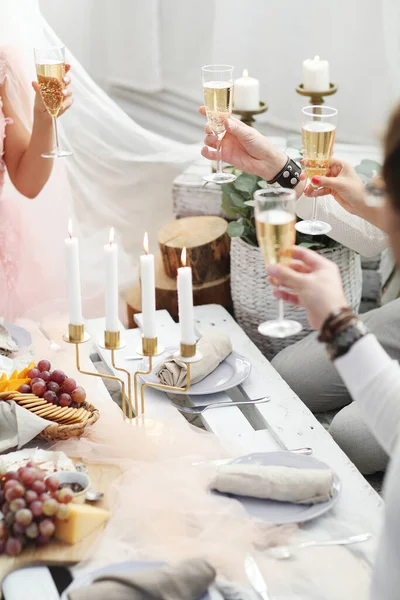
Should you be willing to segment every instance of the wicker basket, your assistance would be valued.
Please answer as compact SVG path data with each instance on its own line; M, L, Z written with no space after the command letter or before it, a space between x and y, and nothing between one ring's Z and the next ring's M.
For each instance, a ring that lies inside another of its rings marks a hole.
M233 238L231 244L231 289L235 318L246 333L268 359L272 359L282 349L305 337L311 330L307 320L306 312L303 308L285 304L285 316L300 322L303 326L303 330L299 334L286 338L271 338L265 337L258 333L258 325L264 321L276 318L277 314L277 302L272 293L273 288L268 282L264 262L259 248L251 246L239 238ZM339 267L347 300L354 310L358 311L361 298L362 284L362 276L360 256L353 251L341 245L330 248L322 249L319 253L335 262Z
M53 441L66 440L73 437L81 437L84 433L87 427L97 422L100 416L99 410L88 402L85 402L80 406L91 412L91 416L84 422L63 425L55 422L44 429L37 437L47 441Z

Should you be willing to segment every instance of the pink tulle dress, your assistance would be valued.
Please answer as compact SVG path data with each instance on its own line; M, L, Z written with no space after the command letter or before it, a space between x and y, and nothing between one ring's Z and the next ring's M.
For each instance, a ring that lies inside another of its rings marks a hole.
M63 192L59 177L55 183L53 176L38 197L32 200L20 195L9 180L4 159L4 140L10 127L14 127L13 122L4 115L2 102L0 96L0 317L9 322L24 316L40 319L47 314L58 298L65 297L64 253L63 242L67 228L67 206L62 197ZM14 76L10 69L8 60L4 52L0 52L0 87L4 84L5 79Z

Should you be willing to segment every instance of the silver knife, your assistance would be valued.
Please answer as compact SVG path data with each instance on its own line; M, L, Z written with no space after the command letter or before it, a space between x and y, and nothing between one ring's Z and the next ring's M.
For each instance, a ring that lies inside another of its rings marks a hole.
M245 560L245 571L248 578L253 588L259 595L263 600L271 600L269 595L267 585L263 576L254 558L249 554L247 554Z

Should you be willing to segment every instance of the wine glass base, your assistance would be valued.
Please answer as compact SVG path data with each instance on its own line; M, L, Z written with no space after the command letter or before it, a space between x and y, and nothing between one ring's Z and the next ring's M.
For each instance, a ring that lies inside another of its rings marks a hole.
M203 180L210 183L221 184L232 182L237 178L236 176L230 173L212 173L214 174L203 176Z
M295 226L296 230L302 233L310 235L320 235L329 233L333 228L327 223L322 221L316 220L305 220L297 222Z
M50 152L45 154L42 154L41 157L46 158L52 159L57 158L69 156L73 155L73 152L65 150L61 150L57 151L58 150L54 150Z
M301 324L297 321L282 319L284 320L273 320L267 321L259 325L258 329L259 333L265 336L279 338L283 338L291 336L296 334L300 332L303 328Z

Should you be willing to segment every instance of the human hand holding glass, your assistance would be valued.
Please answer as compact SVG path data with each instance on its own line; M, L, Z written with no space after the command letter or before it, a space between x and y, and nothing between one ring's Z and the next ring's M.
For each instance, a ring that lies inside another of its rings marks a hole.
M64 80L66 71L65 62L65 47L35 48L34 51L37 76L43 103L47 111L51 116L53 121L54 139L54 147L52 151L41 156L44 158L54 158L68 156L72 155L72 151L62 150L59 145L57 122L57 117L62 109L62 105L65 98L64 94L65 84Z
M258 243L267 266L287 263L290 258L287 251L295 244L295 223L296 219L295 210L296 193L292 190L280 188L270 188L256 191L254 195L256 228ZM284 319L284 307L283 300L278 299L278 319L267 321L261 324L258 329L261 334L272 337L283 338L299 333L302 329L302 325L296 321Z
M217 162L217 172L203 177L205 181L221 184L234 181L237 177L230 173L224 173L222 169L222 161L221 154L222 140L225 134L225 120L230 117L232 112L233 92L233 67L228 65L210 65L202 67L202 76L206 114L210 128L213 134L217 136L216 158Z
M302 108L302 134L303 156L303 163L307 175L313 187L313 178L321 176L325 176L328 170L332 155L336 132L336 125L338 112L335 108L315 105ZM313 207L311 220L300 221L296 225L296 229L301 232L310 235L319 235L328 233L332 228L329 224L316 219L317 205L317 192L313 197Z

